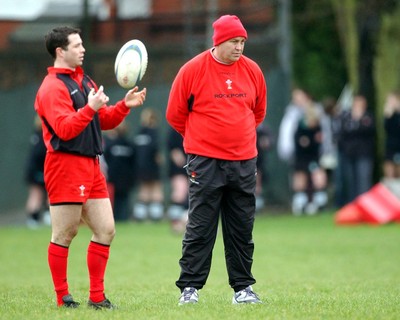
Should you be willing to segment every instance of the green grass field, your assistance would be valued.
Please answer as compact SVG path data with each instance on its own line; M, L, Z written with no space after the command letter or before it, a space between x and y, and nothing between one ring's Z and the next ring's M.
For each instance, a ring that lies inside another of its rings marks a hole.
M253 272L257 280L254 289L265 302L261 305L231 305L232 291L228 285L223 252L222 239L220 234L214 250L212 270L206 286L200 292L199 304L177 307L179 292L174 283L179 273L178 261L181 249L181 237L171 234L167 223L138 225L133 223L117 225L117 235L113 243L105 281L107 297L120 308L113 311L95 311L86 307L88 284L86 264L86 250L90 236L89 230L83 226L71 246L68 272L70 289L76 300L82 303L81 308L72 310L56 308L51 279L47 264L47 248L51 230L47 227L37 230L30 230L22 226L0 226L0 319L38 319L42 320L69 319L162 319L379 319L400 319L400 225L339 227L334 225L332 214L326 213L319 216L298 218L287 215L274 215L270 214L257 216L254 233L255 249Z

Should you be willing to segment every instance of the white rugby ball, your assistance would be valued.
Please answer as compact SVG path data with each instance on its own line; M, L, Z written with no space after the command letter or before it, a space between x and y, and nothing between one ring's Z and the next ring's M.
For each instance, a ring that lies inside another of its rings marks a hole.
M129 89L133 88L143 77L146 71L148 63L148 56L146 48L144 44L139 40L135 39L129 41L122 46L118 53L116 57L114 68L115 73L117 81L120 86L124 88Z

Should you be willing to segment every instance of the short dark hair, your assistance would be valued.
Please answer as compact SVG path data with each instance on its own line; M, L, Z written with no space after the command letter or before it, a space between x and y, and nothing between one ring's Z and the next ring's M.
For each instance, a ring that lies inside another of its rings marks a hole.
M69 43L69 41L68 36L72 34L80 34L81 30L77 28L66 26L61 26L63 27L58 27L51 30L45 37L45 42L47 50L54 60L56 57L56 48L60 47L64 49L66 49Z

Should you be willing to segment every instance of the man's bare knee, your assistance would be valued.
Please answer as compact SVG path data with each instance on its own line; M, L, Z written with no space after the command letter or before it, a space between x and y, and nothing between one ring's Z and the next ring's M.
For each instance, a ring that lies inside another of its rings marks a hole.
M104 229L97 232L93 231L93 236L92 240L100 243L110 245L113 240L115 236L116 232L114 227L112 228Z
M73 228L75 229L64 230L60 232L53 232L52 237L52 242L58 244L65 246L69 246L73 239L78 233L78 228Z

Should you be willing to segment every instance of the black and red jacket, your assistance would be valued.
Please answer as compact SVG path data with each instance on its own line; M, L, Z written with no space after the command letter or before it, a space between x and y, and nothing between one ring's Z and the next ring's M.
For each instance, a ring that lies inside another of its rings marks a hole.
M78 67L74 70L63 68L59 68L49 67L47 75L43 81L38 91L35 102L35 109L43 121L43 136L48 152L58 151L93 157L103 153L101 130L107 130L115 128L126 116L130 110L122 99L113 106L104 106L96 112L87 104L89 91L93 88L97 91L97 86L88 76L84 75L82 68Z

